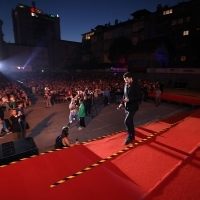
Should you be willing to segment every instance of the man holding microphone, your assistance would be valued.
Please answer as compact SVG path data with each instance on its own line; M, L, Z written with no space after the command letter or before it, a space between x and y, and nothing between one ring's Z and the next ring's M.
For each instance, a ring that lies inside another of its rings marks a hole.
M131 73L127 72L123 75L123 77L125 82L124 89L124 93L122 101L119 106L119 108L120 108L124 107L126 116L124 122L127 132L128 135L125 141L124 140L124 145L128 145L130 143L134 140L135 140L135 132L134 127L133 118L137 110L138 110L140 98L141 98L141 94L140 87L138 83L133 81L133 79Z

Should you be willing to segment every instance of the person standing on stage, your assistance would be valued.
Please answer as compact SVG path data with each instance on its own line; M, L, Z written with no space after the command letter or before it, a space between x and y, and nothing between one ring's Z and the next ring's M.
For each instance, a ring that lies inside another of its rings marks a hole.
M126 116L124 122L127 132L128 135L125 141L124 140L124 145L128 145L130 143L134 140L135 140L135 132L134 127L133 118L137 110L138 110L140 98L141 98L141 94L140 87L138 83L133 81L131 73L127 72L123 75L123 76L125 83L124 89L124 93L122 101L119 106L119 108L120 108L124 107Z

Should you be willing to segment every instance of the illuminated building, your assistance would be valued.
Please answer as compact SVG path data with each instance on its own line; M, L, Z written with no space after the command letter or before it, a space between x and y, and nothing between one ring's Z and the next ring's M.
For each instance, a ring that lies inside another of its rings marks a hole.
M22 5L24 4L18 4L15 9L12 10L13 27L14 33L15 45L21 46L30 46L30 49L38 49L33 54L32 52L28 55L35 55L31 56L30 64L33 71L37 71L48 70L53 71L62 70L69 66L80 62L81 55L81 43L70 41L61 40L60 27L60 19L58 14L46 14L41 10L36 7L35 2L32 2L32 6ZM13 48L14 45L9 45L9 48ZM9 53L6 57L10 57ZM10 50L6 52L11 52Z
M13 27L15 43L25 45L23 44L31 45L35 45L44 46L49 44L47 43L54 39L60 40L60 19L58 15L46 14L45 14L40 10L35 7L35 3L33 1L32 6L28 6L20 4L17 5L16 8L12 10Z

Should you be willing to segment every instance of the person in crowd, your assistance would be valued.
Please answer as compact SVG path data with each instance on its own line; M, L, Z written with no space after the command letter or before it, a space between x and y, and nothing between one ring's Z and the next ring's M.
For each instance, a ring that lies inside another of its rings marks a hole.
M79 107L78 114L80 121L79 125L81 126L77 129L79 130L82 130L83 127L86 127L85 122L85 115L86 117L84 102L83 104L83 100L82 97L79 101L80 105Z
M145 83L142 88L143 97L143 101L146 102L147 102L148 98L148 85Z
M5 106L7 112L8 111L11 109L9 105L9 102L7 94L6 96L5 94L2 98L2 100L3 104L1 105Z
M134 139L135 141L135 132L134 127L133 118L137 110L138 110L141 93L139 84L136 82L134 82L132 76L130 72L126 72L123 76L125 82L124 91L124 95L122 101L122 102L119 106L119 108L122 108L124 105L126 117L124 122L126 127L127 133L128 136L124 142L125 145L127 145L133 141Z
M15 98L14 95L11 95L10 98L10 106L13 110L14 109L17 107L17 103Z
M159 88L160 87L156 87L155 92L155 101L156 107L158 107L160 103L160 100L161 92Z
M86 116L89 115L91 115L92 99L92 95L88 92L86 90L85 98L84 99L84 103Z
M71 101L69 105L69 111L70 109L69 117L68 128L70 125L70 123L71 125L74 119L76 122L77 128L79 125L78 110L77 111L78 107L76 104L76 99L72 97L71 96Z
M36 92L36 88L34 84L31 89L32 89L32 94L35 94Z
M52 107L51 100L51 95L49 91L47 93L46 91L45 98L46 108L51 108Z
M29 97L26 93L26 92L23 91L22 96L21 94L22 97L24 109L25 108L29 107L27 106L32 107L32 105L31 101Z
M24 138L26 137L26 124L25 115L23 107L23 102L19 102L17 108L16 109L17 115L20 114L19 122L21 127L21 137Z
M105 107L109 105L110 91L107 86L103 92L104 101L104 105Z
M11 110L11 114L10 118L12 131L15 133L17 133L17 138L20 139L22 138L22 129L20 123L19 124L20 118L22 114L21 112L18 112L18 115L16 109L12 109L14 110Z
M12 133L13 132L9 131L3 118L1 116L0 118L0 138L4 138L2 137L6 134Z
M111 87L110 92L110 103L115 103L116 102L115 99L115 88L113 87Z
M121 87L117 84L115 87L115 91L114 89L115 93L115 100L116 104L120 104L122 97L121 92L122 94Z
M0 98L0 118L3 119L4 119L4 109L3 102Z
M162 95L164 91L164 82L162 80L159 84L159 87L160 89Z

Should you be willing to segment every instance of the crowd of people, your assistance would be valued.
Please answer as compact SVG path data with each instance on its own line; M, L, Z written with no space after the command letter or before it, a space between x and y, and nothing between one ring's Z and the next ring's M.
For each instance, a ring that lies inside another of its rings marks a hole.
M12 74L12 80L8 79L6 75L0 74L1 78L0 89L0 107L5 110L5 112L11 111L10 122L11 120L11 126L6 129L6 125L9 126L8 123L3 123L0 128L3 132L10 133L11 131L19 133L17 138L21 138L25 137L26 124L24 112L19 110L18 105L23 109L33 106L28 94L38 95L43 96L45 104L44 107L50 109L56 104L69 101L69 111L68 128L75 120L78 130L81 130L86 127L84 117L91 114L92 104L93 99L100 97L104 98L104 106L108 106L112 103L119 105L122 100L124 92L124 81L121 76L102 76L96 77L91 75L85 76L72 76L67 73L40 73L38 74L34 73L24 74ZM154 92L158 90L163 94L164 84L158 81L156 82L140 80L134 80L140 85L141 91L139 102L147 101L149 92ZM15 121L18 121L19 126L17 130L16 126ZM4 116L1 114L1 120L4 121ZM159 97L155 106L158 106Z
M0 74L0 125L0 138L3 138L5 134L9 134L13 132L17 133L18 140L19 139L24 138L26 134L26 124L27 124L25 120L24 108L27 108L29 105L31 108L32 104L31 101L27 93L26 93L24 88L20 86L17 82L10 79L6 76L1 73ZM10 116L9 119L4 119L4 112L10 112Z

